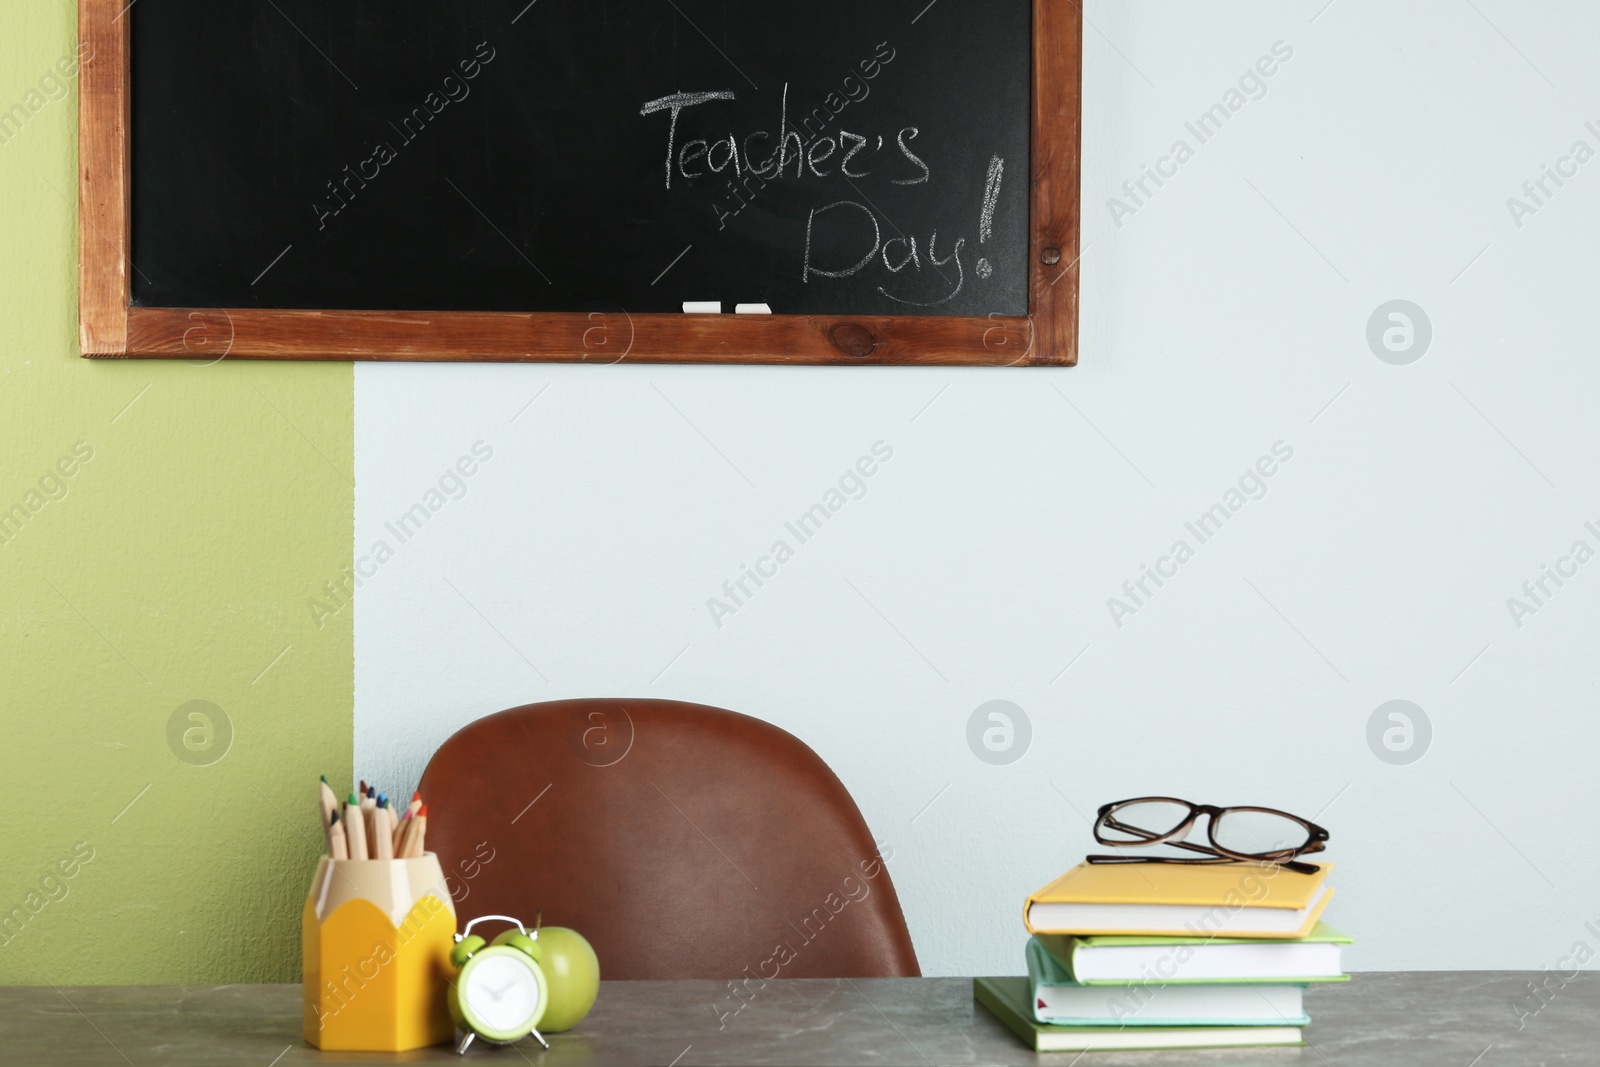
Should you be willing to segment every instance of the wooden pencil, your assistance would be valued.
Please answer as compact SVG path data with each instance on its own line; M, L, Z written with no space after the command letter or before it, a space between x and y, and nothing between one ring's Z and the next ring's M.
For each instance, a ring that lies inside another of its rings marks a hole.
M337 811L332 814L328 829L329 857L334 860L344 860L350 857L347 840L342 822Z
M378 798L378 805L374 814L373 841L375 856L379 838L386 838L389 842L392 854L395 821L393 808L388 802L386 794L379 793Z
M407 808L399 817L393 831L393 840L394 852L397 857L402 854L403 839L412 817L411 811Z
M424 803L419 809L418 813L412 821L414 828L410 836L409 846L406 855L410 857L421 857L425 851L425 837L427 822L427 807Z
M347 838L350 858L363 860L370 858L366 833L365 817L356 794L351 794L346 804L342 820Z
M422 805L422 800L420 796L420 792L414 792L412 799L406 809L413 818L418 812Z
M376 816L377 806L377 793L375 787L369 783L366 795L362 800L361 805L369 851L369 858L376 858L376 832L378 824Z
M375 831L371 838L374 859L383 860L390 860L395 858L392 841L392 837L387 825L386 808L379 808L375 813L377 817Z
M330 825L333 815L337 812L338 806L337 798L327 781L326 776L321 776L319 783L318 791L319 797L319 808L322 824L325 829Z
M406 820L403 824L401 832L401 841L394 854L400 858L409 858L411 854L411 847L416 828L416 820L414 817Z

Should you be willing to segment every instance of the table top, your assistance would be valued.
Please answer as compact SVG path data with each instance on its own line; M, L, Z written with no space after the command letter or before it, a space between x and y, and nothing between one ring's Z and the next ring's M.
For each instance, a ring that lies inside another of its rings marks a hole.
M1350 983L1316 986L1307 995L1309 1045L1302 1048L1035 1055L974 1002L967 978L792 980L770 981L736 1012L727 984L711 980L605 982L593 1013L572 1032L552 1036L548 1053L530 1039L505 1049L474 1047L464 1062L565 1067L591 1064L687 1067L714 1064L927 1064L1232 1065L1304 1064L1313 1067L1440 1065L1451 1067L1594 1063L1600 1055L1600 982L1548 972L1398 972L1356 974ZM299 985L232 985L228 986L0 987L0 1061L33 1067L219 1067L289 1067L305 1063L463 1063L448 1046L401 1054L323 1053L302 1042ZM1544 996L1533 1000L1528 982L1543 982Z

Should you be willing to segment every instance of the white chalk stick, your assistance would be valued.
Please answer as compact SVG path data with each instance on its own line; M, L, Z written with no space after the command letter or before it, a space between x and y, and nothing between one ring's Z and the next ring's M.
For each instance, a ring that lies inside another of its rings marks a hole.
M770 306L765 303L741 303L736 305L735 310L736 314L772 314Z
M682 305L683 313L688 314L721 314L721 301L685 301Z

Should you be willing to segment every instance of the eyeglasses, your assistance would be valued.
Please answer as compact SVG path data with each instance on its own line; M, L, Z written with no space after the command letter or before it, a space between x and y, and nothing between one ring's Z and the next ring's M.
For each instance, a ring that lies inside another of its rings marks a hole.
M1273 864L1301 873L1316 873L1318 866L1295 861L1297 856L1323 851L1330 835L1326 829L1290 813L1263 807L1198 805L1171 797L1142 797L1100 806L1094 828L1095 839L1103 845L1122 848L1162 844L1200 854L1204 857L1153 857L1142 855L1092 855L1086 858L1091 863L1120 863L1143 862L1205 864L1249 861ZM1208 846L1184 840L1201 815L1209 816L1207 827Z

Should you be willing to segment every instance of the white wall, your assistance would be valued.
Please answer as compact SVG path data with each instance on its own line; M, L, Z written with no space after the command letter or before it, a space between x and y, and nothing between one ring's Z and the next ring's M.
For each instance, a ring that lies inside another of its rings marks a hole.
M448 733L476 717L522 702L583 695L661 696L719 705L767 718L805 739L836 770L896 857L892 869L925 970L933 974L1021 971L1020 900L1091 848L1085 814L1107 799L1161 791L1208 802L1277 804L1329 825L1338 894L1327 917L1358 937L1356 968L1543 968L1593 934L1600 729L1595 714L1600 562L1587 564L1519 627L1506 602L1579 539L1600 550L1593 400L1600 383L1593 338L1600 162L1588 163L1519 227L1506 201L1580 139L1600 150L1593 5L1427 2L1087 4L1081 367L1065 370L357 366L357 556L480 439L494 455L359 594L356 635L356 759L361 776L405 785ZM738 612L715 626L706 603L880 439L894 458ZM1280 440L1294 456L1120 628L1107 603ZM1007 767L981 763L965 741L968 716L989 699L1014 700L1031 717L1032 748ZM1415 301L1432 321L1433 343L1419 362L1391 366L1367 347L1368 316L1395 297ZM1434 733L1422 760L1391 766L1368 749L1368 717L1391 698L1423 707ZM1279 40L1294 54L1208 144L1184 129ZM1184 137L1197 152L1155 196L1116 226L1106 200Z

